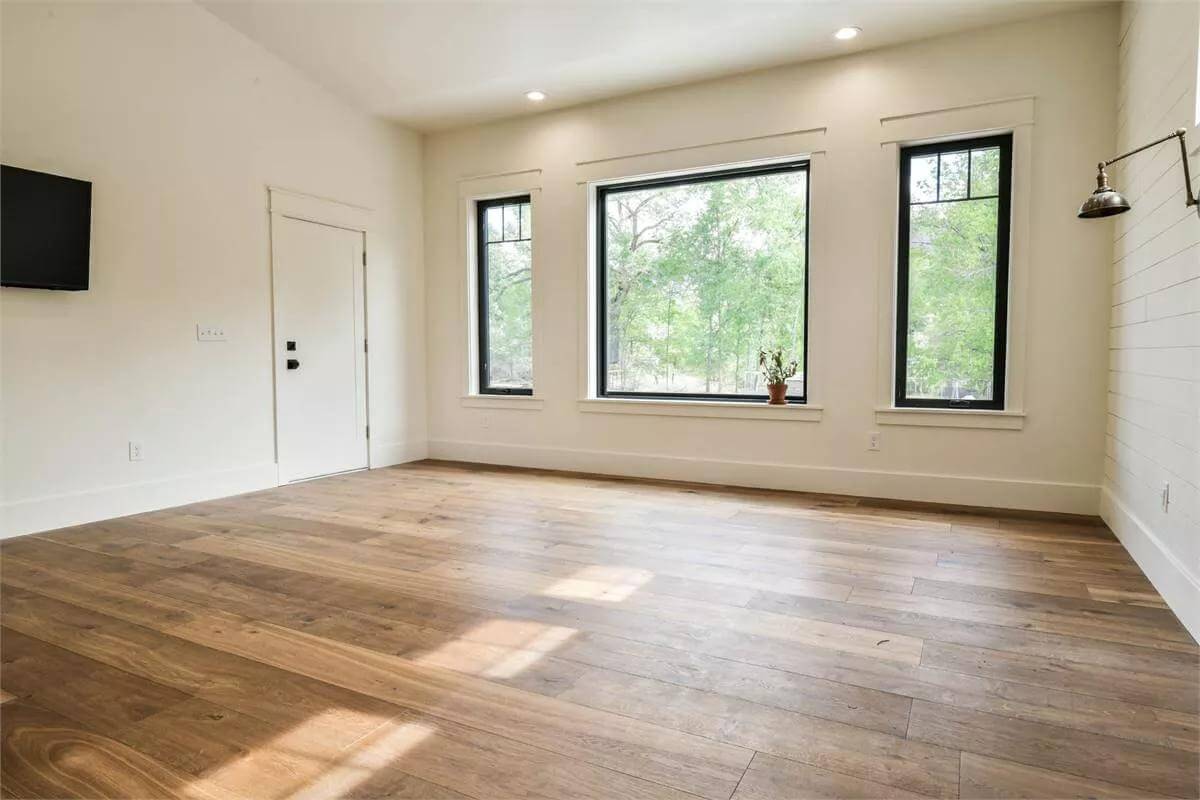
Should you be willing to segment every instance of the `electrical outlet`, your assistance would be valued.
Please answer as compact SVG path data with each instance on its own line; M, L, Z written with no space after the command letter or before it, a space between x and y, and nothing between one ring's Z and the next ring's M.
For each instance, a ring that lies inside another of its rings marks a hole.
M130 461L143 461L143 444L139 441L128 441L128 457Z
M226 335L222 325L202 324L196 324L196 332L197 340L202 342L213 341L226 341Z
M1164 513L1169 513L1170 495L1170 483L1164 481L1161 492L1161 506Z
M868 450L873 451L880 451L880 440L881 434L878 432L870 432L868 435Z
M486 414L481 415L481 427L486 429L490 427L490 415L485 413Z

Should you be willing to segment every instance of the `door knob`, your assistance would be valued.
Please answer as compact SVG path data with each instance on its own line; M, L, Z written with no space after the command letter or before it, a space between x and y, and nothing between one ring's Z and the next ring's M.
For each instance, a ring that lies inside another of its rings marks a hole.
M294 370L299 368L300 362L296 359L287 359L286 364L286 368L289 370Z

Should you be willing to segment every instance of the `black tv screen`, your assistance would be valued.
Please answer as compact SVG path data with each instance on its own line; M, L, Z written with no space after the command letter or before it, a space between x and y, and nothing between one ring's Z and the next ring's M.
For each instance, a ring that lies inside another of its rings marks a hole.
M0 164L0 286L69 290L87 290L89 277L91 201L92 186L90 182Z

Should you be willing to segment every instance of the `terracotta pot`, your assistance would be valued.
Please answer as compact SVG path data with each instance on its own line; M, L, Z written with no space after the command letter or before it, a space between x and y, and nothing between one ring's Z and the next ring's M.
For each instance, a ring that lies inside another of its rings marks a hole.
M769 395L768 404L777 405L782 405L786 404L786 395L788 387L788 383L777 383L767 385Z

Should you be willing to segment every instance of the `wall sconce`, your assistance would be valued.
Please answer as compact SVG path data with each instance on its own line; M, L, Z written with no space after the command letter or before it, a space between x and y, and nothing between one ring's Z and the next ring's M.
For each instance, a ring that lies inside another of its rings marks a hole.
M1081 206L1078 212L1078 218L1089 219L1106 217L1130 211L1131 206L1127 199L1108 185L1108 178L1105 168L1114 163L1173 139L1178 139L1180 146L1185 185L1186 203L1187 207L1196 207L1200 217L1200 208L1191 188L1191 178L1185 139L1186 129L1180 128L1167 136L1106 161L1100 162L1098 166L1097 187Z

